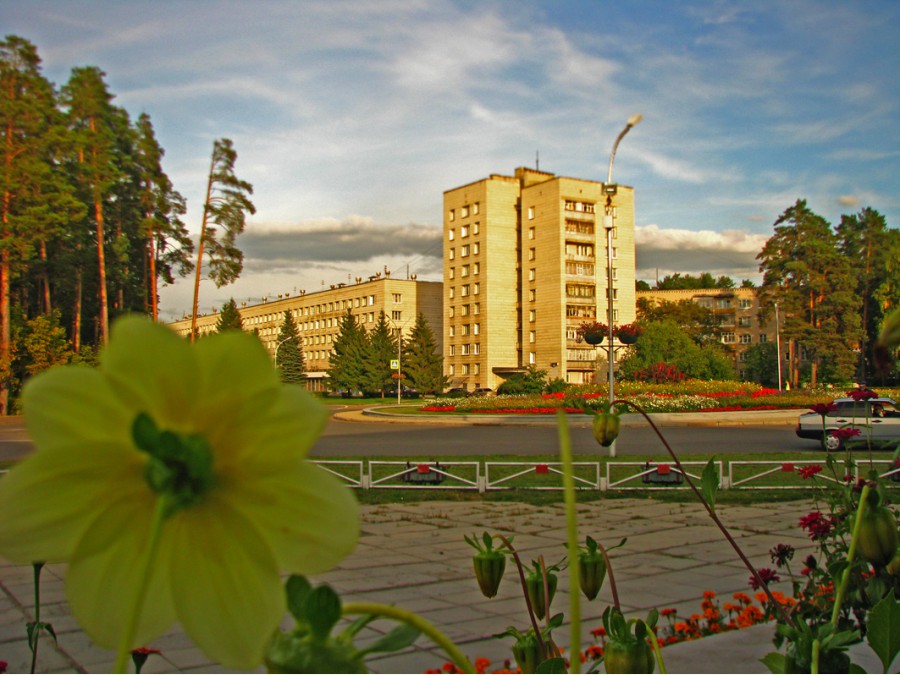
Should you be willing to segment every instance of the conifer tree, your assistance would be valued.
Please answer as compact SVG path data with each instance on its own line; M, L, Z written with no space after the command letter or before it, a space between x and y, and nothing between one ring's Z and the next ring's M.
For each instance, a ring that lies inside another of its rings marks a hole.
M398 351L397 342L392 335L390 325L383 309L374 328L369 332L366 344L365 359L365 371L363 391L368 393L384 395L394 387L395 380L392 376L394 372L391 368L391 361L398 358Z
M232 282L240 275L243 267L243 253L236 245L236 238L243 232L247 214L254 214L256 209L248 197L254 192L251 184L236 177L234 170L237 154L230 139L219 139L214 142L197 254L192 315L191 338L195 339L199 297L199 291L204 255L209 257L209 277L219 287Z
M433 332L423 313L418 313L415 323L403 347L402 370L405 377L402 384L411 387L422 393L438 393L443 391L448 383L448 379L443 373L443 360L437 349L437 343Z
M275 354L275 360L282 382L290 384L304 384L306 379L304 359L300 341L299 330L291 312L284 311L284 321L281 326L278 337L278 343Z
M333 343L330 359L328 375L332 389L344 391L349 395L363 388L365 373L365 366L367 335L365 329L361 326L348 308L346 314L341 318L340 331Z
M216 326L216 332L221 333L231 330L243 330L242 318L233 297L225 303L224 303L219 314L219 319Z

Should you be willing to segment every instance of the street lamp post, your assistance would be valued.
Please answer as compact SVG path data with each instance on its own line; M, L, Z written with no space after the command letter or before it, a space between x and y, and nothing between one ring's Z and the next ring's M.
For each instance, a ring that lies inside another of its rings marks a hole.
M273 359L274 361L274 365L277 369L277 359L278 351L281 345L293 338L289 337L278 342L274 351L274 355Z
M776 341L777 363L778 387L779 394L782 392L782 373L781 350L779 312L778 302L774 302L775 314L775 323Z
M613 165L617 147L626 134L643 119L639 113L628 118L625 128L620 132L613 145L609 161L607 180L603 187L603 192L607 195L603 224L606 231L607 245L607 270L608 304L607 310L608 324L608 355L609 397L610 405L615 400L614 387L614 375L615 355L613 342L614 338L614 314L613 263L612 246L614 223L614 209L612 203L612 198L617 192L617 186L613 181ZM610 447L610 457L616 457L616 445L614 440Z

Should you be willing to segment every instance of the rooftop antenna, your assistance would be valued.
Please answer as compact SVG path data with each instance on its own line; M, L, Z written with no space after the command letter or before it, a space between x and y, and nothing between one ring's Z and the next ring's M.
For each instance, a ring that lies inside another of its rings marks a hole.
M539 165L539 150L536 150L536 165L535 170L538 171L540 170Z

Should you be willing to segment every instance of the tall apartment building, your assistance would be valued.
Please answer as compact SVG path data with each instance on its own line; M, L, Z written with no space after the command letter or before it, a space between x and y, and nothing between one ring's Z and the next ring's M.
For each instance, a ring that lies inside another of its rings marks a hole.
M613 215L612 243L613 303L615 325L634 321L635 312L634 189L619 185L615 194L606 194L603 183L560 176L527 168L517 168L513 176L495 175L445 192L443 224L444 244L444 357L446 372L453 386L496 388L506 377L531 365L574 384L592 382L601 360L606 363L605 351L578 341L577 328L582 322L594 320L606 323L608 302L607 267L607 232L604 226L604 214Z
M341 319L349 309L361 324L370 330L378 320L380 312L384 311L395 332L406 336L412 330L418 314L422 313L437 338L442 334L442 283L395 278L380 273L365 280L358 277L355 284L340 283L317 292L284 295L272 300L264 299L262 303L248 306L244 302L239 309L244 330L250 332L256 331L272 356L277 358L278 338L285 311L290 311L299 329L307 374L308 388L318 391L324 390L332 345L340 330ZM198 317L198 331L200 335L213 332L219 320L218 312ZM190 335L191 319L187 318L172 323L170 327L180 334L186 336Z
M721 332L721 341L733 357L735 368L742 380L746 378L743 365L747 350L754 345L776 341L776 330L774 318L771 312L766 322L760 323L760 305L756 288L744 288L722 289L713 289L690 289L638 291L637 296L638 300L646 300L657 305L665 303L676 303L687 300L694 302L712 311Z

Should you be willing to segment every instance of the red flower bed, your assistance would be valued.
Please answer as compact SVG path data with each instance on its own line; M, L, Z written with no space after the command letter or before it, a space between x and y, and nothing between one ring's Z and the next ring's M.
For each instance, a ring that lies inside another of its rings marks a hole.
M431 412L454 412L456 409L456 407L451 405L447 405L445 406L426 406L421 408L422 411Z

